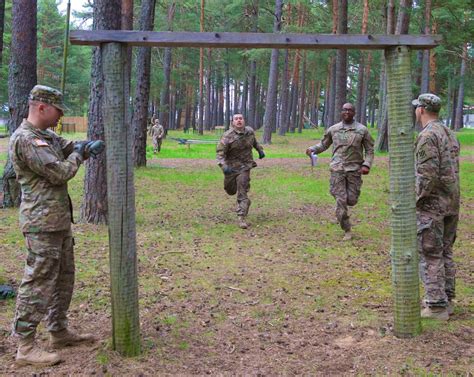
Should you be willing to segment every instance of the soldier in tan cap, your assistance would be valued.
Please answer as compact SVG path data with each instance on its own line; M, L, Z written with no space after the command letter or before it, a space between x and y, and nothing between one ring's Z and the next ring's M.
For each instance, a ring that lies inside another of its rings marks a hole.
M160 152L161 150L162 141L164 134L164 130L163 126L159 123L159 119L157 118L153 120L153 124L148 133L152 136L153 150L155 154Z
M28 117L12 135L9 146L9 151L17 178L21 186L20 226L25 238L28 253L23 279L18 290L16 310L13 326L13 334L20 339L15 361L21 365L51 365L60 362L58 353L43 351L35 342L36 327L45 316L47 329L50 333L50 345L57 348L95 339L89 334L76 334L68 330L67 314L73 290L75 269L73 247L74 243L71 230L72 214L72 207L67 188L67 181L74 177L83 161L90 156L94 156L104 151L104 143L100 141L75 143L64 139L48 129L56 125L66 108L61 91L37 84L30 92Z
M416 200L418 239L418 245L420 256L420 271L425 290L424 308L421 312L421 317L448 320L453 311L453 300L455 296L455 264L453 260L453 245L455 240L459 215L460 199L459 172L459 156L460 146L453 132L446 127L437 117L442 103L439 97L430 93L424 93L411 102L416 108L416 121L421 125L422 129L416 140Z

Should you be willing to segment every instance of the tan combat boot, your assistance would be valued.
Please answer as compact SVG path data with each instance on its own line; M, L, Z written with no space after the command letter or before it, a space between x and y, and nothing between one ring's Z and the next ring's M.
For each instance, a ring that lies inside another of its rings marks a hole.
M427 307L421 310L421 318L427 318L441 320L445 321L449 320L449 316L447 307Z
M56 349L64 347L77 345L81 343L88 342L92 342L96 341L95 337L91 334L78 334L71 332L67 329L65 329L58 332L50 332L50 343L52 347Z
M239 223L239 227L242 229L247 229L249 225L246 221L244 216L239 216L238 219Z
M346 231L344 237L343 236L343 241L347 241L352 240L352 235L351 231Z
M42 350L39 346L35 344L33 336L25 339L21 339L19 343L15 361L17 365L49 366L57 364L61 362L61 358L57 353L53 353Z

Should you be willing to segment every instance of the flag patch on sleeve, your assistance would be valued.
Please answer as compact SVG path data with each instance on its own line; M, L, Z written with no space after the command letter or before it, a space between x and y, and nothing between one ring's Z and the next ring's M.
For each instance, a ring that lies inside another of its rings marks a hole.
M44 141L40 139L34 139L34 141L35 145L41 147L46 147L50 145Z

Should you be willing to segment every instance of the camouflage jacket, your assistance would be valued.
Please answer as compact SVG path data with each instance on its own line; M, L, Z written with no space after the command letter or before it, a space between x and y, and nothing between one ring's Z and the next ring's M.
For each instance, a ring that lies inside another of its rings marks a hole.
M236 129L231 127L229 130L224 133L217 147L217 161L219 166L226 165L240 171L248 170L257 166L256 162L253 160L252 147L259 151L263 152L263 149L256 139L255 134L252 128L246 127L242 132L238 132Z
M161 125L153 125L150 129L149 134L154 138L158 138L156 139L163 138L164 130L163 126Z
M74 177L83 159L79 153L73 152L74 142L65 140L50 130L39 130L25 119L20 126L13 134L10 140L9 151L17 179L21 186L22 196L20 211L20 224L22 232L48 232L66 230L70 227L72 219L72 208L67 189L67 181Z
M318 154L326 150L333 144L332 157L330 167L331 171L356 171L360 169L362 165L366 166L370 168L372 164L374 156L374 141L366 127L355 121L349 125L340 122L330 127L326 130L321 142L309 148ZM363 149L365 150L365 158L364 160Z
M460 145L453 132L443 125L442 121L436 120L427 124L425 128L419 134L416 141L416 179L417 211L426 212L442 215L455 215L459 213L460 197L459 172L459 161Z

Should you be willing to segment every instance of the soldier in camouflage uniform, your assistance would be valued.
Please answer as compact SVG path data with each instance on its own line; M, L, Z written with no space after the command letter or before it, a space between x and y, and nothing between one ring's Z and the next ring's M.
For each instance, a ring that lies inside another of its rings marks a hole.
M332 156L330 167L331 172L330 183L330 192L336 200L336 216L339 223L345 234L343 240L349 240L352 238L351 227L348 210L348 206L353 206L357 203L360 193L362 182L361 174L369 174L370 169L374 158L374 142L367 128L353 119L355 114L354 106L349 103L345 103L342 109L342 121L332 126L327 129L321 142L307 149L305 154L310 155L313 153L318 154L324 151L333 145ZM363 154L365 149L365 159Z
M20 209L20 227L25 237L28 253L23 279L18 290L16 310L13 327L13 334L20 339L16 359L17 364L50 365L60 362L58 353L42 351L34 342L37 325L45 316L51 344L55 348L95 339L89 334L76 334L68 330L67 314L73 290L75 266L73 248L74 241L71 232L72 208L67 189L67 181L74 177L83 161L91 154L100 153L105 145L96 150L90 149L92 142L81 142L75 143L63 139L47 128L55 126L65 110L62 93L53 88L37 85L30 91L28 116L10 138L9 151L17 178L21 186L22 199Z
M153 120L153 126L150 128L149 133L152 137L153 148L153 152L156 153L161 151L162 140L164 135L164 129L162 125L160 124L158 119Z
M253 159L252 150L254 147L258 152L260 160L265 156L262 146L257 142L253 129L245 126L245 121L242 114L234 114L231 128L224 133L217 147L217 159L218 165L222 168L224 175L224 188L228 195L234 195L237 193L237 212L240 228L245 229L249 226L246 219L251 202L247 195L250 188L250 170L258 165Z
M422 317L447 320L453 311L452 300L455 296L455 264L453 260L453 245L455 240L459 215L460 199L459 170L459 158L460 146L453 132L446 127L438 118L441 102L440 98L433 94L427 93L421 95L411 103L416 107L416 120L423 127L416 141L416 200L418 236L418 246L420 254L420 273L425 289L425 301L426 306L421 313Z

